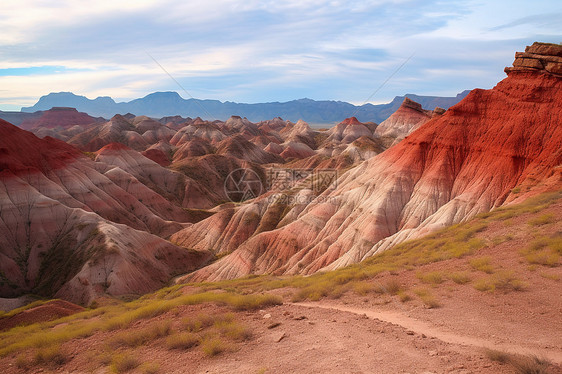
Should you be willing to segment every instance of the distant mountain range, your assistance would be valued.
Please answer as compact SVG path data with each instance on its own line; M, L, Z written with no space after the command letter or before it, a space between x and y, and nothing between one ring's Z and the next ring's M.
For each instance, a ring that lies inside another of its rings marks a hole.
M132 113L136 115L144 115L157 118L167 116L176 115L187 116L192 118L199 117L210 120L214 119L225 120L234 115L245 117L254 122L280 117L295 122L301 119L311 124L322 124L337 123L348 117L354 116L363 122L375 122L380 123L391 115L407 97L421 104L424 109L432 110L436 107L441 107L445 109L459 102L468 94L468 90L453 97L423 96L411 94L395 97L390 103L377 105L369 104L358 106L343 101L317 101L309 99L302 99L285 102L276 102L248 104L214 100L184 99L176 92L155 92L144 97L127 102L115 102L111 97L99 97L94 100L68 92L51 93L40 98L36 104L30 107L23 107L21 111L27 113L48 110L54 107L72 107L91 116L109 118L116 114ZM14 112L0 112L0 117L9 121L9 117L16 117Z

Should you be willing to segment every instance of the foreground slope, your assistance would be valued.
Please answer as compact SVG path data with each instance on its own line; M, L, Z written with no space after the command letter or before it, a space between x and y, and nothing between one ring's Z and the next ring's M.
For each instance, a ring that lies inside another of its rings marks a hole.
M170 287L130 302L102 299L97 309L66 311L63 315L77 313L68 317L53 316L49 322L0 331L0 362L8 373L50 370L61 372L101 372L125 370L124 362L142 372L246 373L259 372L331 373L352 372L384 373L405 372L469 373L560 373L562 369L562 346L559 336L562 325L559 312L562 307L562 261L562 191L532 197L523 203L501 208L464 223L400 245L353 266L305 277L262 276L219 282ZM46 320L38 312L56 302L51 302L0 316L0 330L15 320L28 324Z
M327 267L331 269L354 263L403 241L442 227L463 221L518 198L522 199L538 191L560 186L562 179L562 111L562 76L553 72L562 64L562 46L536 43L528 51L536 56L538 63L531 67L523 66L506 70L509 76L491 90L474 89L465 99L442 115L432 119L397 145L346 173L338 181L336 191L328 191L296 214L297 219L281 228L251 237L230 255L192 275L187 279L229 279L252 273L309 274ZM512 191L516 186L522 186L517 195Z

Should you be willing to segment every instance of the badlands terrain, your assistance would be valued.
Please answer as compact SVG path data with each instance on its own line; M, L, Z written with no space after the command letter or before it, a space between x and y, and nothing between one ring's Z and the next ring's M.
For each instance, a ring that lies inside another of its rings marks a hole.
M408 372L413 373L562 373L562 110L562 45L537 43L516 54L513 66L505 69L507 77L490 90L474 89L452 108L427 110L407 97L393 114L380 123L362 122L352 116L325 130L278 118L256 123L235 115L225 121L123 114L106 119L62 106L18 117L18 127L0 119L0 298L0 361L6 372L93 372L330 373ZM233 194L247 175L253 175L252 183Z

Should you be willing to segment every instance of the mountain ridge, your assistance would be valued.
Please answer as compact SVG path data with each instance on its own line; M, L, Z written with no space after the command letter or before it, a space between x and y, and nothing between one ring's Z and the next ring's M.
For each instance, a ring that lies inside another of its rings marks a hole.
M162 117L176 115L225 120L234 115L245 117L254 122L279 117L295 122L301 119L310 123L338 123L345 118L355 115L361 122L381 122L390 116L401 104L406 96L421 104L424 109L434 110L437 106L446 109L462 100L470 91L466 90L453 97L425 96L410 94L395 97L390 103L382 104L366 104L358 106L342 101L322 100L318 101L306 98L283 102L273 102L249 104L205 99L184 99L176 92L171 91L151 93L142 98L135 99L128 102L118 102L107 96L99 97L92 99L69 92L51 93L40 98L37 103L29 107L22 107L21 113L30 113L47 110L53 107L71 107L95 117L99 116L109 118L116 114L132 113L154 117ZM0 112L0 119L7 115L13 112Z

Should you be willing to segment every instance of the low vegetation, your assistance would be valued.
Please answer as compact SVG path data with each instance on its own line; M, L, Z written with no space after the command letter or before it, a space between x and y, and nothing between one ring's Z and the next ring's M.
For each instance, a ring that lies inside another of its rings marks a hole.
M110 305L79 313L53 321L16 328L0 334L0 358L10 353L35 348L46 348L61 344L72 339L89 337L98 331L111 331L119 329L125 329L135 322L141 320L155 317L183 305L192 305L206 303L214 303L227 306L235 310L255 310L282 303L282 297L264 294L244 295L225 292L220 293L212 292L204 292L192 294L182 294L170 299L162 298L181 288L176 286L169 289L165 289L153 294L144 296L135 301L114 305ZM153 338L163 336L169 333L169 328L165 323L139 332L129 333L119 333L115 339L114 344L126 346L133 346L143 344ZM55 330L50 330L50 326L61 325Z
M186 350L199 345L200 341L200 337L194 333L186 332L181 333L173 334L166 339L166 346L170 349L175 349Z
M484 257L475 258L469 261L472 268L476 270L491 274L494 272L494 268L492 264L491 263L491 259L488 255Z
M141 365L141 361L134 354L127 352L125 353L116 354L113 358L111 364L111 368L112 372L117 373L124 373L133 370Z
M514 354L497 350L487 349L485 351L486 356L491 360L499 363L509 365L514 369L515 373L522 374L545 374L549 373L550 362L548 360L532 355L524 355Z
M431 284L439 284L444 282L445 281L445 277L442 272L438 271L433 271L435 272L424 273L420 273L418 272L416 276L421 282Z
M275 289L281 289L295 301L337 298L349 292L362 296L379 297L386 294L385 300L403 301L420 300L426 308L437 308L442 305L435 293L442 283L451 281L450 287L469 283L477 290L485 292L508 292L525 290L528 286L512 271L501 270L501 263L494 263L491 257L482 255L481 250L512 239L504 236L496 240L486 241L476 235L486 230L492 222L510 220L520 222L519 214L540 212L562 196L558 193L538 197L529 202L483 214L471 221L453 226L419 239L406 242L360 263L334 271L305 276L278 277L272 276L251 276L229 281L169 287L129 302L116 301L110 305L104 305L53 321L17 327L0 333L0 357L17 352L16 366L24 368L30 365L56 366L67 361L61 345L73 339L84 338L100 332L110 334L106 345L120 352L108 357L106 364L118 373L135 369L145 372L158 372L157 365L144 365L139 358L124 350L154 343L172 350L198 349L210 357L232 349L237 343L251 338L251 331L237 320L234 313L202 314L172 323L168 318L183 306L209 303L216 304L235 312L261 309L282 303L282 297L266 293ZM522 222L536 237L526 248L517 249L530 266L551 271L560 264L562 253L562 238L560 234L545 234L552 220L548 214ZM464 259L456 263L466 265L467 269L448 273L444 270L424 271L419 267L453 259ZM423 285L410 290L400 282L397 274L405 272L413 273ZM559 275L541 271L540 276L558 282ZM164 320L143 328L143 320L156 318ZM474 257L469 260L464 258L470 255Z
M531 264L541 265L548 267L555 267L560 266L562 253L562 236L558 233L552 236L539 236L529 244L527 248L520 250L520 254Z
M120 346L133 347L137 347L148 343L156 339L169 335L171 332L171 321L156 322L145 328L138 330L125 331L118 333L109 340L108 343L111 347L116 348Z
M205 355L210 357L215 356L229 349L228 344L223 340L218 337L206 337L201 343L201 347Z
M441 305L438 300L431 292L431 291L426 288L419 288L413 291L417 295L427 308L431 309L440 307Z
M465 271L460 271L458 272L454 272L449 274L448 276L454 283L459 284L464 284L469 283L473 280L472 279L469 273Z
M520 280L516 277L513 271L509 271L503 270L489 277L484 278L479 280L474 283L474 288L480 291L488 291L492 292L497 290L506 293L512 291L522 291L527 288L527 284Z

